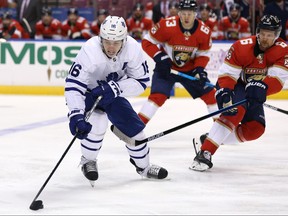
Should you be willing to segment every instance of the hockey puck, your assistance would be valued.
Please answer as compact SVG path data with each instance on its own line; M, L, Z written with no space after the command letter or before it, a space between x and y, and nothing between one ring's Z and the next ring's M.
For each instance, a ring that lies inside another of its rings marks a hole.
M37 210L45 208L44 207L42 200L35 200L37 201L32 202L30 206L30 209L36 211Z

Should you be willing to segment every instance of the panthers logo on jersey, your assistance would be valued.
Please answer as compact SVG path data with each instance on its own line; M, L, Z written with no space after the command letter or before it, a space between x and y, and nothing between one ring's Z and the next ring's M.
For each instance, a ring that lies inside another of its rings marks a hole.
M190 61L194 48L194 47L177 46L177 45L173 47L173 60L178 67L182 67L183 66L189 61Z

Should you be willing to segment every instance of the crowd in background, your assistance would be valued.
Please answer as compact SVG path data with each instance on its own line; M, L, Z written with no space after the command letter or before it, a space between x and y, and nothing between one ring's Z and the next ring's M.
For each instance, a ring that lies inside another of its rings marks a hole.
M3 8L0 20L0 37L6 40L13 39L44 39L67 40L86 39L99 34L99 28L104 19L109 15L117 15L123 16L126 20L129 34L137 40L141 40L151 27L161 19L173 16L177 16L178 10L178 1L172 0L141 0L130 0L133 4L128 6L127 0L125 5L124 0L100 0L92 1L78 0L83 7L95 8L95 19L89 20L84 16L80 15L78 9L79 5L75 4L65 6L65 20L58 20L53 13L53 8L59 7L59 1L54 5L47 0L0 0L0 8ZM263 14L273 14L278 16L282 22L282 31L280 37L288 41L288 0L253 0L219 0L212 1L198 0L198 19L202 20L212 31L212 36L213 40L236 40L254 34L256 24ZM115 10L121 9L121 5L131 9L124 14L124 10ZM11 9L17 12L14 17Z

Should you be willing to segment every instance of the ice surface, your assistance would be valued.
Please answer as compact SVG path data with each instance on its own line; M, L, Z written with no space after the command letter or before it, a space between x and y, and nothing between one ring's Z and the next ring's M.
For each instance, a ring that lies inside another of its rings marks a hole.
M165 167L169 172L169 179L160 181L142 179L135 171L134 167L130 164L127 151L123 142L108 130L105 137L104 143L98 158L99 178L93 189L90 184L83 176L78 166L81 154L78 139L73 145L39 197L44 202L44 209L35 212L29 209L30 204L66 149L73 137L69 132L68 123L66 117L67 111L64 96L26 96L0 95L1 122L0 127L0 214L5 215L153 215L251 215L273 215L288 214L288 131L287 126L288 116L265 107L267 123L265 134L259 140L235 145L227 145L221 146L213 157L214 168L206 172L196 172L188 169L195 155L192 143L192 139L208 131L212 123L212 118L208 119L149 142L151 150L151 162ZM151 136L158 133L207 114L207 110L202 101L188 98L171 98L158 111L155 116L146 127L146 135ZM282 100L270 100L266 103L288 110L288 101ZM131 102L138 112L146 98L130 98Z

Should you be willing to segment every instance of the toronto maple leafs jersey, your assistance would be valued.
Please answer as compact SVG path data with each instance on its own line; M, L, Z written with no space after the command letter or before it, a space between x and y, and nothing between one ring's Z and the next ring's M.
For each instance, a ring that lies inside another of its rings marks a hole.
M118 83L121 90L120 97L137 96L145 90L149 81L150 81L147 63L141 45L136 40L129 36L128 36L124 46L116 56L112 58L107 57L102 49L100 36L95 36L84 43L76 57L70 69L65 82L65 98L70 112L74 110L79 110L84 112L85 108L85 93L90 91L104 81L108 82L112 80Z

